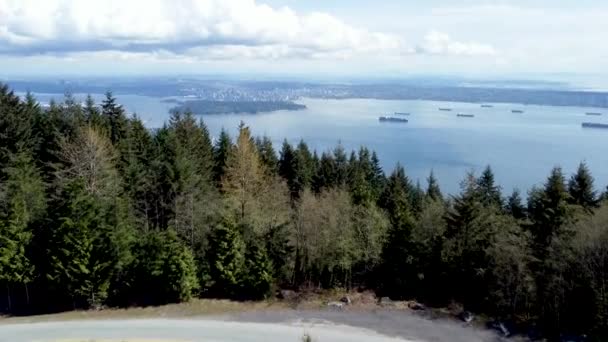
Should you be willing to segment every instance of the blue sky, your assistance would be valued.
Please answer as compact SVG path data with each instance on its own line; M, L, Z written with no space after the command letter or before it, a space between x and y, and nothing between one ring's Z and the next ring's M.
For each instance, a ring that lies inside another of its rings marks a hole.
M608 2L597 0L526 0L464 0L458 1L442 0L408 1L402 0L107 0L0 0L0 77L27 75L68 75L209 74L321 75L362 76L453 75L479 77L524 77L528 75L605 75L608 68L608 44L604 43L608 32Z

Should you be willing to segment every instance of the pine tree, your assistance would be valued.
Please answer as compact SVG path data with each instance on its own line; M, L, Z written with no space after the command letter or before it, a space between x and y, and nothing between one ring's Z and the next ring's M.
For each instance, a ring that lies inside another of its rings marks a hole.
M348 180L348 170L349 168L347 156L344 147L339 143L333 151L333 155L335 163L335 168L334 185L338 187L342 187L346 185Z
M115 145L124 137L126 128L126 116L123 108L116 103L116 99L109 90L105 93L105 98L102 104L102 115L109 134L110 141Z
M427 177L427 182L428 184L426 193L427 197L431 199L436 201L438 200L442 200L443 198L438 182L434 174L433 170L431 170L431 171L428 178Z
M0 84L0 180L4 176L1 172L9 163L11 157L19 153L33 150L36 145L37 140L32 129L36 113L36 105L31 108L31 102L28 106L21 103L19 97L9 90L7 86Z
M272 174L278 174L278 169L279 161L275 150L269 137L265 136L262 138L256 138L256 144L261 161L264 166L266 170Z
M22 153L11 158L10 165L3 171L7 176L6 182L0 186L5 190L0 202L1 209L0 216L0 280L6 283L8 294L8 306L11 311L11 296L10 291L11 285L21 284L25 286L27 296L27 286L34 278L34 267L27 252L30 247L32 238L32 224L40 219L44 212L46 205L44 186L41 176L27 153Z
M408 189L410 188L410 183L406 176L403 168L398 163L395 169L388 179L386 186L379 200L379 206L387 212L388 217L390 224L387 238L382 250L382 258L384 262L382 266L382 289L389 295L394 296L406 296L409 291L407 287L409 283L408 278L408 260L411 260L411 247L410 242L413 220L410 205Z
M291 196L292 200L298 198L297 189L295 185L293 185L297 183L297 175L295 167L297 162L296 159L297 157L296 152L289 142L286 140L284 140L280 154L279 159L279 175L285 179L290 189Z
M172 188L173 216L171 221L172 225L179 235L193 248L195 244L201 241L210 229L209 223L214 217L215 189L212 183L212 177L213 159L211 142L207 128L202 122L197 123L191 111L183 114L177 112L172 115L168 131L168 143L171 150L170 154L173 180L171 184Z
M150 196L153 191L152 182L151 166L152 160L152 138L149 131L144 127L143 123L135 114L127 123L127 128L125 137L121 144L121 152L122 175L124 182L124 190L126 195L130 202L133 214L140 227L147 230L154 225L153 214L153 206L154 200Z
M497 208L491 206L487 207L479 201L478 188L479 181L470 172L462 184L462 191L454 200L453 205L445 216L446 227L444 248L442 254L443 258L447 264L449 278L452 285L451 287L452 295L466 305L474 305L479 303L478 295L483 292L484 286L483 279L484 275L482 271L487 269L488 258L486 254L487 248L492 244L495 227L493 217Z
M381 195L379 201L379 206L387 211L392 226L398 226L403 224L410 220L411 209L409 203L409 198L408 189L411 187L409 181L405 174L405 169L400 165L398 163L393 172L388 179L384 191Z
M480 197L480 201L487 206L494 206L500 208L502 207L502 198L501 191L500 187L495 184L494 175L489 165L484 170L481 175L477 180L477 184L478 192Z
M90 94L85 98L84 116L86 122L90 125L101 131L105 129L104 121L99 108L96 104L92 96ZM105 135L109 132L104 132Z
M264 247L260 247L257 242L250 242L246 248L244 268L244 273L242 276L242 292L245 297L251 299L263 299L270 295L274 280L273 273L273 266Z
M237 295L241 282L240 281L244 271L245 260L244 253L245 246L235 224L229 221L225 221L215 227L210 238L209 249L206 260L207 262L208 277L204 285L212 294L231 297Z
M213 150L214 161L213 172L213 177L216 183L220 184L226 172L227 164L228 159L233 146L231 139L227 131L222 128L219 138L216 143Z
M571 211L568 205L570 197L566 189L565 180L561 168L557 167L552 170L545 184L544 189L531 191L529 198L528 210L532 223L531 230L536 246L535 250L539 253L544 253L550 244L552 239L563 233L563 229L571 217Z
M523 203L520 193L518 189L514 189L512 193L508 198L505 208L506 213L510 214L512 216L517 219L524 219L526 216L526 209Z
M594 190L594 180L587 166L584 162L581 162L578 167L577 171L570 179L568 185L568 192L570 196L570 203L581 206L589 211L596 207L598 202L596 194Z
M324 189L335 187L337 184L335 177L336 173L336 169L335 160L331 154L324 152L320 158L319 165L312 180L312 188L316 193L320 193Z
M187 301L193 297L200 286L195 262L191 250L183 245L174 231L152 231L143 235L134 246L134 258L128 266L128 280L122 286L121 300L142 305L155 305Z
M419 181L417 181L415 186L409 188L409 197L412 213L416 217L421 213L424 208L426 197L425 191L423 190L421 185Z

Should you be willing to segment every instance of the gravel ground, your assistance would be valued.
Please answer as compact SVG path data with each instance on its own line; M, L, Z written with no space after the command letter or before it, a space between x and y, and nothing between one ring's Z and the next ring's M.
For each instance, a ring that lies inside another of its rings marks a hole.
M318 324L336 324L357 327L372 330L383 335L397 337L409 340L429 342L490 342L501 341L500 337L492 331L469 326L464 323L449 319L430 319L410 311L383 309L369 311L310 310L288 310L249 312L221 316L216 318L230 321L264 323L301 323L313 325Z

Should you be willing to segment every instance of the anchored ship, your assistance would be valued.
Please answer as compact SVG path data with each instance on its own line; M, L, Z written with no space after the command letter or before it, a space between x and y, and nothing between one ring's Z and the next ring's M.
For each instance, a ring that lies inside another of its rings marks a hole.
M450 108L438 108L440 112L441 111L452 111L452 109Z
M583 122L582 125L583 128L593 128L608 129L608 124L601 123Z
M407 116L411 115L409 114L411 113L403 112L395 112L394 115Z
M483 104L482 103L481 108L493 108L493 105L487 104Z
M386 116L380 116L379 119L380 122L390 122L407 123L408 121L408 120L403 118Z
M589 112L585 113L586 115L591 116L601 116L602 114L603 113L595 112Z
M458 113L457 116L458 117L472 118L476 115L471 114L468 114Z
M524 111L522 110L518 110L514 109L513 111L512 109L512 113L524 113Z

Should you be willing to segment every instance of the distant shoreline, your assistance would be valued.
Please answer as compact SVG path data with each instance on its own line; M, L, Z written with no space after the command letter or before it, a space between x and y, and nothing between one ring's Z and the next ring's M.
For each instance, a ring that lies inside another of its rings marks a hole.
M211 115L234 114L254 114L272 112L284 110L291 111L297 111L307 109L306 105L296 103L289 101L223 101L201 100L189 100L183 102L177 106L172 108L172 111L177 111L181 112L190 111L196 115Z

